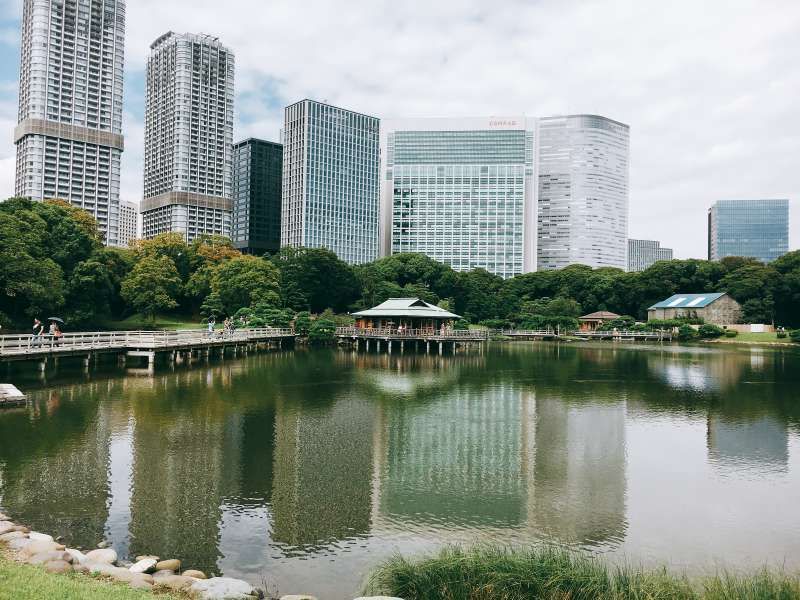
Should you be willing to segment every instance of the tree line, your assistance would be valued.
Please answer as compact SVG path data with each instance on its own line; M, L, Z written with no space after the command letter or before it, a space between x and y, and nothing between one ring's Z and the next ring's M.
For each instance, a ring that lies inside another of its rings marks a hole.
M602 309L644 320L649 306L675 293L725 291L742 304L745 322L772 322L791 328L800 327L800 251L791 252L767 265L750 258L731 257L715 262L695 259L662 261L641 272L629 273L613 268L593 268L576 264L560 270L528 273L505 280L480 268L461 273L422 254L399 254L351 267L326 249L284 248L272 255L261 257L240 254L226 237L203 236L188 245L181 234L164 234L150 240L137 240L129 250L105 247L93 217L63 201L34 202L13 197L0 205L0 324L5 328L26 328L33 316L63 316L71 329L85 328L138 313L151 317L166 313L191 318L235 316L261 323L285 323L300 313L303 323L307 316L326 313L326 319L375 305L391 297L418 297L463 315L465 322L499 327L523 325L527 327L566 325L582 314Z

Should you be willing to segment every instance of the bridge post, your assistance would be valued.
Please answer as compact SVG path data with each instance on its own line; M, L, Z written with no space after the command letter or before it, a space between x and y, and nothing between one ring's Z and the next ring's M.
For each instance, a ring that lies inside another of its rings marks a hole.
M426 354L429 354L430 352L430 340L426 340Z
M45 357L40 360L38 364L38 368L40 372L44 372L46 369L47 362L47 358Z
M390 355L392 352L392 341L390 340L388 340L388 354Z
M404 354L404 341L401 341L400 344L400 351L401 355Z
M92 354L87 354L83 360L83 368L88 369L90 365L91 355Z
M368 338L366 341L366 352L370 352L369 351L370 342Z
M442 356L443 354L443 342L441 341L439 341L439 355Z
M121 353L117 355L117 362L119 367L125 367L126 363L126 357L124 353Z
M380 353L381 341L379 340L377 340L377 352Z

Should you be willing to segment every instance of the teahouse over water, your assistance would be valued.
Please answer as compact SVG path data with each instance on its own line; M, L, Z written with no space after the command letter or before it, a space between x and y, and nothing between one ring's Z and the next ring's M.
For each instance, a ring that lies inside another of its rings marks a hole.
M353 313L356 319L355 326L359 328L396 329L400 327L404 329L417 329L434 331L452 325L453 321L462 318L458 315L417 298L391 298L373 308Z

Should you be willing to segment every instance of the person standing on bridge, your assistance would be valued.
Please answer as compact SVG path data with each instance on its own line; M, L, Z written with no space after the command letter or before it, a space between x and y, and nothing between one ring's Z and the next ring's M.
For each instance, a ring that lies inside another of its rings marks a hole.
M32 329L33 336L32 337L32 345L37 346L41 346L42 340L42 336L44 332L44 326L42 322L37 318L35 317Z
M215 319L213 315L209 317L207 330L208 332L208 336L212 338L213 334L215 326Z

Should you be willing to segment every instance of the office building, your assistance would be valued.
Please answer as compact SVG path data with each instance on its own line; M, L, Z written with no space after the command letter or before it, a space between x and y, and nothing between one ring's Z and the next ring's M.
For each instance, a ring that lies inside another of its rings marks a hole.
M660 241L650 240L628 239L628 271L633 272L643 271L658 261L669 260L673 260L673 249L660 247Z
M765 199L761 200L719 200L708 210L708 260L718 260L730 256L752 257L766 263L771 261L788 252L789 204L788 199Z
M118 247L128 247L131 241L138 239L140 237L138 225L138 207L135 203L127 201L120 201L119 222Z
M153 42L147 64L146 87L144 183L144 198L141 209L143 237L148 238L167 232L179 232L190 242L200 235L209 234L230 236L232 211L231 190L234 84L234 54L214 36L168 32Z
M540 118L538 142L538 270L558 269L577 263L595 267L627 268L629 180L629 126L600 116L589 114Z
M118 245L120 169L123 147L122 122L125 0L96 0L92 3L75 0L24 0L21 28L21 52L18 123L15 129L16 159L15 195L39 200L61 198L85 210L94 217L108 244Z
M232 240L235 247L249 254L262 255L266 252L276 252L280 247L281 184L283 160L283 146L278 143L251 138L233 145L233 174L232 179L233 201L233 225Z
M383 253L421 252L460 271L482 268L506 278L536 269L536 188L534 156L535 120L518 116L504 117L391 121L385 124L385 166L381 184L383 208L382 239Z
M305 99L285 108L282 191L281 246L318 247L330 249L346 262L356 264L372 261L378 257L379 202L379 119L348 110Z

